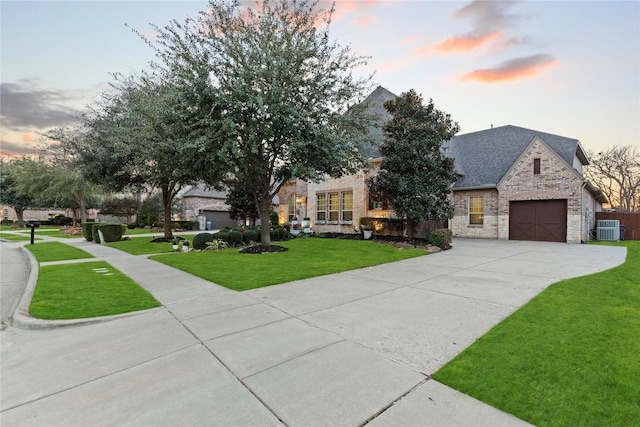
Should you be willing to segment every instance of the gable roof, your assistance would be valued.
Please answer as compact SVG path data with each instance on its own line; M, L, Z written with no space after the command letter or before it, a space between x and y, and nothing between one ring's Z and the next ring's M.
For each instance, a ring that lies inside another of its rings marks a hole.
M397 96L382 86L378 86L360 105L366 105L366 111L376 118L373 125L368 127L368 131L372 139L372 144L367 144L364 146L367 157L373 159L381 157L378 147L381 145L384 139L382 128L392 117L384 107L384 102L397 98Z
M193 186L185 191L181 196L182 198L189 197L196 197L218 199L222 199L226 200L227 194L225 191L219 191L211 189L204 184L200 183L195 186Z
M487 188L494 188L505 174L537 135L569 165L574 165L574 159L576 155L584 166L589 163L578 140L515 126L508 125L454 137L443 145L444 154L455 159L456 169L461 176L454 186L453 189Z

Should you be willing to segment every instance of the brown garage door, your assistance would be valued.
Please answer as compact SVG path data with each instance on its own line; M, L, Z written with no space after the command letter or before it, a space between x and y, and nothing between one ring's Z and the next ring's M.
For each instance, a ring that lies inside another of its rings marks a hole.
M567 199L560 200L530 201L518 201L510 202L509 223L509 240L528 240L543 241L566 242L567 224Z

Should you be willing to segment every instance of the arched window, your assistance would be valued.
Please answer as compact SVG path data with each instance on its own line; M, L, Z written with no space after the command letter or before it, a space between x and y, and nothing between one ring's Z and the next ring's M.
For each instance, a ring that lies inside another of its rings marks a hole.
M296 215L296 201L295 194L293 194L289 197L288 202L288 221L291 222Z

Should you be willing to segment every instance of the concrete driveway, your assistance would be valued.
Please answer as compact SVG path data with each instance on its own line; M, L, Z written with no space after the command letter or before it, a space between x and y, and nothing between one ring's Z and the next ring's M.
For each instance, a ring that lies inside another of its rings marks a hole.
M98 324L40 330L9 328L2 332L2 377L1 416L3 425L288 425L292 426L429 425L525 425L522 421L429 379L431 374L508 315L552 283L562 279L605 270L625 261L625 248L551 243L456 239L452 250L414 259L240 293L234 292L144 258L131 256L106 247L80 241L72 243L104 259L152 292L164 307ZM30 320L18 312L17 323L26 327L47 328L52 325Z

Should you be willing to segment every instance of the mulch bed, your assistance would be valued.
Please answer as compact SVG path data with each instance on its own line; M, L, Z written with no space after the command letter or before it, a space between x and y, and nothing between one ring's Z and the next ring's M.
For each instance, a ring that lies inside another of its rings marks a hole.
M244 247L238 251L242 253L255 254L261 254L267 252L273 253L278 252L285 252L289 250L289 248L284 247L276 245L272 245L267 247L260 245L254 245L252 246Z

